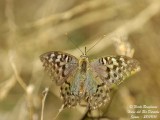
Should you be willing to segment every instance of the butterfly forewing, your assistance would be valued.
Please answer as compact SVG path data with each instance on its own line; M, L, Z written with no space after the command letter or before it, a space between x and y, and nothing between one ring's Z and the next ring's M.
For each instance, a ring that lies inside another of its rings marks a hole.
M140 67L138 61L128 57L124 56L107 56L109 57L104 57L97 59L96 59L91 62L91 66L92 70L96 72L98 77L102 79L107 85L110 89L113 85L117 84L116 85L120 84L123 80L131 75L136 72L140 70Z
M69 54L62 52L64 53L57 51L51 51L53 52L48 52L41 55L40 58L43 63L43 65L45 68L49 73L52 79L56 81L57 85L60 85L65 82L70 75L71 74L76 70L78 66L78 62L77 58Z

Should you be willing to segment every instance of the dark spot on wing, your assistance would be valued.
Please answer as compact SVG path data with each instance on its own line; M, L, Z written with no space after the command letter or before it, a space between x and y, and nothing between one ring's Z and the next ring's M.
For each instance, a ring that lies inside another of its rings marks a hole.
M114 80L112 80L112 83L114 83Z
M65 60L67 56L67 55L65 53L64 58Z
M63 87L60 87L61 92L63 89Z
M65 69L65 65L63 65L62 68L63 72Z
M60 61L61 62L63 62L63 58L61 56Z
M52 68L55 70L55 66L53 64Z
M61 93L61 96L64 97L66 95L63 93Z
M110 79L110 75L108 73L108 76L104 79L109 80Z
M52 57L52 60L55 64L56 57L54 57L56 56Z
M104 66L104 62L102 57L101 60L101 62Z
M109 74L110 71L110 68L107 67L106 70Z
M60 62L58 62L56 63L59 68L60 66Z
M122 72L121 69L118 69L118 73L121 73Z
M100 92L103 93L103 90L101 88Z
M56 72L58 75L59 71L59 70L57 70Z
M70 57L68 56L67 62L71 61L70 60Z
M113 70L116 70L117 66L115 64L113 67Z
M62 77L65 77L64 70L62 73Z
M117 77L117 75L118 74L114 73L114 77Z

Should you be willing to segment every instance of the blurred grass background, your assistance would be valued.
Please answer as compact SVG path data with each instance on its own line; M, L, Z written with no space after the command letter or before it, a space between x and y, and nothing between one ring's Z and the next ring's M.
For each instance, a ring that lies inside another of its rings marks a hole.
M90 58L95 58L103 56L119 54L119 45L117 41L123 39L123 33L127 39L125 42L132 46L135 52L133 57L139 61L141 66L141 71L130 78L120 85L117 91L114 95L110 107L104 106L101 111L106 117L118 119L130 119L130 114L127 113L128 107L133 104L138 105L151 105L160 106L160 57L160 4L159 0L88 0L69 0L65 1L59 0L31 0L0 0L0 60L1 58L0 69L0 120L39 120L41 113L42 90L49 85L50 89L46 99L44 113L44 120L51 120L57 113L63 103L59 96L59 87L54 84L50 79L47 74L43 71L42 64L39 59L39 55L45 52L55 50L64 51L79 57L80 53L66 36L65 33L68 33L74 43L83 50L85 45L88 49L99 39L104 35L106 35L92 50L89 55ZM85 114L85 110L79 107L71 109L66 109L60 113L57 119L62 120L81 120ZM107 108L109 112L105 112Z

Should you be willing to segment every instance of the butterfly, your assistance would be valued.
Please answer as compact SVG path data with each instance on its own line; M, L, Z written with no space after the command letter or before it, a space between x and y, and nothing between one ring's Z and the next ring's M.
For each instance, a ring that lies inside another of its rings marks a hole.
M119 85L125 79L131 75L139 71L140 70L140 66L138 61L129 57L121 55L113 56L108 56L90 60L86 54L86 52L81 55L79 59L78 59L74 56L64 52L56 51L51 51L41 55L40 58L46 71L50 74L51 78L56 82L56 84L60 86L60 93L64 103L64 106L70 108L68 107L73 107L79 104L80 105L84 102L85 102L87 106L91 111L100 107L110 100L109 93L110 89L114 87L115 85Z

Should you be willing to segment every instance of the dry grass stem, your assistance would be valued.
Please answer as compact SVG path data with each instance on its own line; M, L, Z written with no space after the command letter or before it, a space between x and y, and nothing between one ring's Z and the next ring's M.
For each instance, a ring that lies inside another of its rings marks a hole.
M132 48L130 43L129 42L127 37L125 36L120 36L122 37L115 39L114 44L114 45L116 49L116 53L119 55L123 55L128 56L132 58L134 53L134 49Z
M32 85L28 85L28 87L22 78L21 78L18 72L15 64L13 59L14 55L13 57L13 52L11 52L10 55L10 60L9 58L11 66L15 75L15 78L20 85L23 89L25 92L27 96L26 95L27 104L28 112L29 120L33 120L35 118L32 116L36 115L34 113L34 106L33 101L34 97L33 96L34 86Z
M40 40L45 44L47 44L49 39L49 38L47 37L52 36L52 39L55 39L62 35L66 34L64 33L69 33L77 29L79 29L91 24L95 24L94 23L109 19L115 16L116 14L113 13L116 13L112 10L114 9L106 8L101 10L102 9L93 12L93 11L89 13L87 13L83 15L72 20L72 19L66 22L63 22L57 26L57 25L50 26L52 27L48 29L44 29L40 31L39 32L39 36L37 36L36 40ZM25 29L20 30L22 31ZM107 15L105 14L108 13ZM57 34L52 34L55 33ZM110 14L111 12L112 14Z
M82 13L86 11L86 10L90 10L90 11L99 7L107 5L108 2L106 0L102 0L96 1L97 0L93 0L91 1L87 1L83 2L83 4L78 5L75 7L63 13L55 14L57 15L52 15L48 17L42 18L35 22L30 25L27 25L25 26L26 28L39 27L43 26L47 24L52 24L52 25L57 23L61 21L65 21L70 19L74 17L74 16Z
M43 92L42 104L41 113L41 120L44 120L44 110L45 102L49 89L50 88L45 88L45 90Z
M63 104L60 109L59 109L57 114L56 115L53 119L54 120L56 120L59 115L64 109L64 104Z
M35 96L33 94L35 87L34 85L28 85L27 88L27 99L26 97L27 101L28 112L29 120L34 120L34 116L36 115L34 109L34 105L33 100Z
M3 83L0 84L0 92L1 90L0 95L0 101L4 100L7 96L12 88L15 86L16 82L15 76L14 75L11 77Z
M5 0L6 2L5 10L5 14L6 16L9 29L13 32L15 31L17 27L15 23L15 19L13 11L14 6L13 5L14 0Z
M20 76L18 72L15 64L13 59L13 55L11 52L10 57L11 58L9 58L11 66L15 75L17 81L26 93L27 93L27 85L26 84Z
M115 41L122 38L123 37L124 37L123 33L124 34L125 32L125 36L128 36L128 35L142 27L145 23L146 23L155 15L159 12L160 8L160 2L157 0L155 1L148 6L147 8L142 11L134 18L130 20L121 26L120 26L112 32L104 37L104 39L98 44L94 47L95 50L97 50L89 53L92 54L94 53L95 54L97 54L112 44L114 44L114 40ZM83 48L86 46L90 46L93 43L87 43L89 44L85 44L85 46L82 46L80 47ZM77 50L73 50L68 52L73 52L71 53L76 54L78 53ZM131 52L129 56L133 57L132 56L132 55L134 52L133 50L129 51Z

